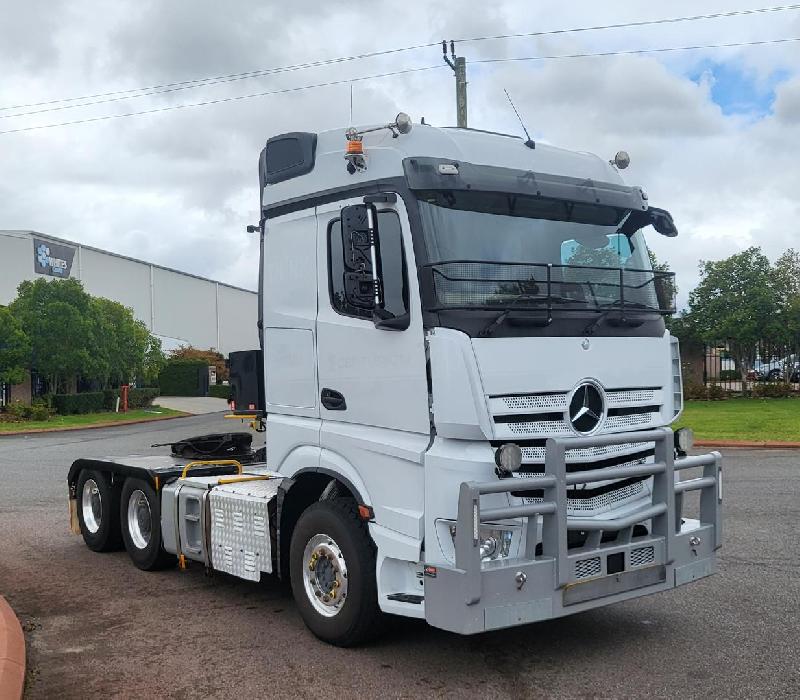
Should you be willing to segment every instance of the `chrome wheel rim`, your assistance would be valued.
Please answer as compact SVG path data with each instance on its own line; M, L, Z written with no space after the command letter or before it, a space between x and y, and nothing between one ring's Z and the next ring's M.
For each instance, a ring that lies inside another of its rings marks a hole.
M95 480L91 479L87 479L83 485L81 502L82 504L82 515L85 527L89 533L96 534L99 530L102 519L102 501L99 489Z
M150 541L152 533L152 514L150 508L149 501L146 496L142 491L138 490L133 491L128 501L127 516L128 531L134 545L139 549L145 549L148 545Z
M348 590L348 580L347 567L341 549L331 537L325 534L316 534L308 542L304 550L302 563L303 569L303 581L306 594L316 612L326 617L332 617L338 614L344 606Z

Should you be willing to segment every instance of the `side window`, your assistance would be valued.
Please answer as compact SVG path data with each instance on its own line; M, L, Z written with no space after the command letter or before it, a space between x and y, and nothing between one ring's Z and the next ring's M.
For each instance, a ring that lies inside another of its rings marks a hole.
M384 293L384 308L395 316L400 316L408 311L408 292L406 264L399 216L393 211L379 211L377 220L380 239L380 264ZM345 293L344 247L340 219L335 219L329 224L328 233L329 271L331 304L339 314L372 320L373 310L356 307L348 303Z

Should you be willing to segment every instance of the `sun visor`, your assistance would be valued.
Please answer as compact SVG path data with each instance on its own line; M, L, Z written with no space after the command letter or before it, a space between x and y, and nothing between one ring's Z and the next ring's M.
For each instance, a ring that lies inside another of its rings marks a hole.
M432 190L468 190L480 192L499 192L586 203L625 209L646 211L648 207L647 199L640 188L586 179L493 166L472 164L467 162L427 157L411 157L403 160L404 173L410 189L417 191Z

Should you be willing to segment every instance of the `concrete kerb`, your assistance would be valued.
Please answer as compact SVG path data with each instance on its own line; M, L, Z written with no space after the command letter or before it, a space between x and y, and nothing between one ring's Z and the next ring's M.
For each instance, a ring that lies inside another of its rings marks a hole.
M717 441L713 440L695 440L694 444L696 447L731 448L753 448L776 449L800 449L800 442L760 441L739 441L721 440Z
M164 416L158 416L136 419L107 422L96 424L71 426L65 427L42 428L14 431L0 431L0 438L7 436L15 436L45 433L65 432L83 430L90 430L130 425L163 421L181 418L191 417L193 414L182 412L174 415Z
M19 700L23 696L26 666L25 641L23 632L19 621L11 607L4 598L0 595L0 698L11 700Z

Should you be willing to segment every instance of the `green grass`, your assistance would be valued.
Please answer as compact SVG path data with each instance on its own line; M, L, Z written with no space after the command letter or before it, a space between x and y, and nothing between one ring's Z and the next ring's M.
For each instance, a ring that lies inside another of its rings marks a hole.
M682 417L673 427L691 427L697 440L763 441L800 441L800 399L796 398L769 399L747 398L738 398L715 401L687 401Z
M102 412L78 415L60 416L53 416L48 421L0 422L0 434L10 432L87 427L105 425L111 425L123 421L145 421L156 420L179 415L183 415L181 412L157 406L153 406L149 408L131 410L126 413Z

